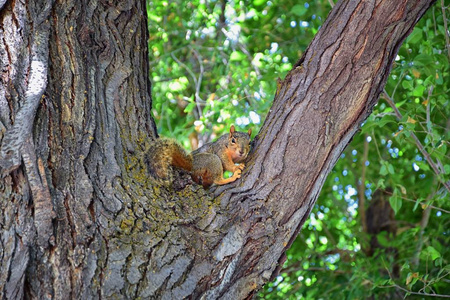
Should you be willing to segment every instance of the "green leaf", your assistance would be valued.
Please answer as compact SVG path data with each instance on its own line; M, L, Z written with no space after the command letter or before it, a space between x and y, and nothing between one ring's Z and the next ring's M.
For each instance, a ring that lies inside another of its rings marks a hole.
M385 116L378 121L375 121L376 125L378 125L378 127L382 127L389 123L394 123L398 122L392 117L393 116L387 115Z
M417 199L413 208L413 211L416 211L417 208L421 202L421 199Z
M435 266L437 267L441 267L443 262L443 258L441 257L439 257L439 258L435 260Z
M380 175L384 176L388 174L388 172L387 168L385 164L383 164L380 169Z
M402 202L401 198L397 196L395 192L394 191L394 195L391 197L389 199L390 204L393 209L396 215L398 211L399 211L402 206Z
M433 64L433 59L430 55L426 54L418 54L414 59L414 61L415 65L422 66L427 66Z
M388 170L390 174L394 175L395 173L394 168L392 164L388 164Z
M446 175L450 174L450 165L446 164L448 165L444 165L444 171Z
M189 113L190 112L196 107L196 103L194 102L190 102L186 107L184 110L185 113Z
M420 97L423 96L424 90L425 92L425 87L423 85L419 85L413 90L412 95L416 97Z
M443 77L441 72L439 71L437 71L436 76L436 84L441 85L442 85L444 81L443 82Z
M254 0L253 3L254 4L252 5L259 6L266 3L266 0Z
M423 36L423 32L421 28L414 28L413 32L409 35L407 39L407 43L411 43L413 44L417 43L421 41Z
M241 61L246 58L246 55L243 53L239 51L235 51L231 53L230 57L230 61Z
M411 90L413 89L413 84L412 82L407 80L403 80L402 82L402 86L404 89Z
M387 237L387 232L383 231L376 236L378 241L381 246L385 247L389 247L390 242Z
M429 246L426 248L427 254L431 256L432 260L434 260L441 257L441 255L434 247L430 246Z
M291 9L291 13L292 13L298 16L302 16L306 13L307 9L304 5L298 4L294 6Z

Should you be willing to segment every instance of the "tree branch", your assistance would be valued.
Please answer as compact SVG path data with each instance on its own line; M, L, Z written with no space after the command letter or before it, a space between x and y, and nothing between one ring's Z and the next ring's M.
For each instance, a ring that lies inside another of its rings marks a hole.
M438 294L423 293L415 292L408 290L396 284L388 286L379 286L379 288L391 288L393 287L403 291L409 294L416 295L433 297L450 298L450 295Z
M440 207L437 207L432 205L426 204L429 207L433 209L435 209L445 213L450 214L450 211L447 210ZM403 200L414 203L417 203L417 200L408 198L398 195L398 197L399 197ZM393 194L393 193L386 190L383 190L384 192L385 193L392 196ZM398 220L397 222L399 222Z
M411 136L415 142L419 150L426 159L426 160L433 170L438 177L441 177L442 173L438 166L433 160L420 141L414 133L415 132L411 132ZM394 111L399 122L402 118L402 115L396 106L393 99L389 96L385 90L383 90L383 94L384 98ZM444 180L439 179L445 187L450 194L450 181L448 182L442 181Z
M446 13L444 12L446 11L445 4L444 0L441 0L441 7L443 16L444 28L444 37L445 35L446 46L448 54L448 58L450 59L450 45L448 29Z

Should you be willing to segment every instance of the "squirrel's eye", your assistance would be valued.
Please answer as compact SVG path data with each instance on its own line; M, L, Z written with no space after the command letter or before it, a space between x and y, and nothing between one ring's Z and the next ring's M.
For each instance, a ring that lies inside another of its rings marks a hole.
M232 143L236 143L236 141L233 137L231 141Z

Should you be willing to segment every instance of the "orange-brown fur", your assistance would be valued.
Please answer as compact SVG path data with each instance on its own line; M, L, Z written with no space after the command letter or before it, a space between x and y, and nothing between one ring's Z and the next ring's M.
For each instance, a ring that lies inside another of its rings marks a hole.
M206 188L213 184L221 185L232 182L241 177L241 172L245 166L243 162L246 158L248 154L251 134L251 129L246 133L235 131L234 126L231 126L229 134L222 135L217 141L206 144L198 149L189 154L174 140L166 139L157 140L151 149L147 152L145 161L149 167L149 172L155 177L165 179L169 177L170 169L171 166L178 167L190 172L194 182L201 184ZM223 171L230 171L234 174L229 178L223 178Z

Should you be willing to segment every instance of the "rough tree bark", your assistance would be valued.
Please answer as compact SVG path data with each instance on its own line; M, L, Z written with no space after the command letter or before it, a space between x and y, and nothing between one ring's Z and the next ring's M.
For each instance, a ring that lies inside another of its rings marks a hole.
M351 0L338 2L304 55L280 85L271 109L257 138L242 178L234 183L205 191L201 187L181 178L173 188L166 188L148 178L139 155L157 136L150 112L151 102L147 52L147 22L145 1L68 1L37 0L33 1L0 1L0 65L2 74L0 89L0 164L2 175L0 182L0 298L11 299L26 298L49 299L146 298L181 299L185 297L209 299L241 299L250 297L265 283L277 274L284 260L284 252L292 243L314 204L324 180L343 150L377 101L400 45L433 1L426 0Z

